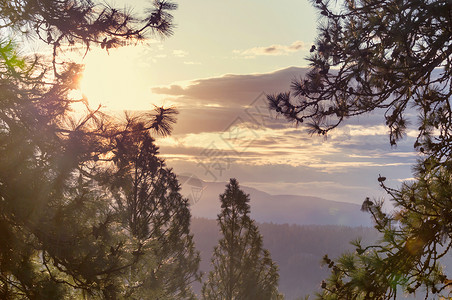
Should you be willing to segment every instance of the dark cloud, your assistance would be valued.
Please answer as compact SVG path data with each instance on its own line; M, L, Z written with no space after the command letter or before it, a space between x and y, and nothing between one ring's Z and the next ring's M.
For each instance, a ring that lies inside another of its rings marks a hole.
M174 133L193 133L219 131L223 131L238 117L256 125L274 129L282 129L293 126L275 112L269 110L266 95L290 90L290 85L292 81L305 75L308 69L299 67L291 67L270 73L258 74L238 75L230 74L225 76L194 80L190 82L188 86L174 85L163 87L154 87L153 92L157 94L166 95L174 101L180 111L179 119ZM372 112L344 120L339 129L347 125L368 126L382 125L385 121L384 116L385 110L379 109ZM416 128L416 112L411 109L408 111L410 127ZM338 138L347 141L347 135L341 134ZM333 130L330 135L335 138L337 134ZM298 45L291 45L297 48ZM386 146L387 141L383 142ZM387 135L383 138L387 139Z
M213 78L193 80L186 88L179 85L172 85L168 87L153 87L152 93L178 97L178 103L185 105L190 105L197 101L206 104L216 104L227 107L240 105L245 106L251 103L264 92L267 94L288 91L292 80L306 74L307 68L291 67L270 73L245 75L235 75L231 74Z
M186 107L179 108L180 113L177 122L174 127L174 134L182 134L208 132L221 132L227 129L228 125L236 118L236 116L243 111L239 108L226 108L204 107L196 107L194 108Z
M277 48L274 46L270 46L272 47L265 48L264 51L266 53L273 53L277 51Z
M255 58L256 56L269 55L287 55L290 53L296 52L305 48L305 43L301 41L296 41L290 45L281 45L277 44L266 47L256 47L244 50L234 50L234 53L247 58Z
M326 137L312 136L308 135L303 127L298 128L268 109L266 94L288 91L292 80L306 74L307 68L292 67L270 73L245 75L228 75L213 78L194 80L188 86L174 85L154 88L152 92L166 95L175 102L180 112L173 136L179 143L162 145L161 153L167 156L168 165L175 167L176 171L193 173L203 180L214 181L226 181L231 177L236 177L242 182L272 193L289 193L321 196L328 199L358 203L367 196L380 197L377 179L379 174L386 176L390 185L397 188L400 179L412 177L411 168L416 158L412 151L413 137L409 136L400 142L396 150L389 146L388 131L384 124L384 111L379 111L346 120ZM212 163L212 158L203 157L203 152L211 141L221 140L221 136L226 136L238 124L253 134L249 146L242 149L222 147L223 156L231 159L226 162L220 160L216 167Z
M174 133L193 133L219 131L226 130L229 124L239 117L255 125L281 129L291 125L273 111L269 110L266 98L266 94L288 91L292 80L306 73L307 68L291 67L270 73L246 75L228 75L213 78L194 80L188 86L172 85L165 87L156 87L152 89L153 93L169 96L176 104L180 112Z
M298 44L294 44L289 47L289 48L294 50L298 50L302 49L304 45L300 43Z

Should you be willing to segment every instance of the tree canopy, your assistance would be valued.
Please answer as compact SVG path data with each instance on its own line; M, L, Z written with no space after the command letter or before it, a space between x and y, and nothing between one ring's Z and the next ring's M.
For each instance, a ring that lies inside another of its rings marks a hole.
M452 113L450 103L452 93L451 70L452 48L452 6L449 0L432 1L426 0L405 1L347 0L342 3L317 0L312 2L320 14L319 34L316 43L311 48L311 69L305 78L293 81L291 92L268 95L270 107L283 115L290 121L302 123L306 120L309 131L314 134L326 134L341 124L345 119L373 111L383 111L385 122L389 129L390 144L395 145L403 136L411 121L417 122L418 136L414 145L419 154L419 161L414 168L415 181L405 182L399 190L387 187L383 175L378 178L379 183L388 194L396 209L389 213L384 210L382 201L366 199L363 204L363 210L370 212L377 228L383 235L382 242L365 247L357 240L355 253L344 254L336 262L326 256L324 261L332 270L330 278L322 283L323 293L318 295L318 299L393 299L401 289L407 293L421 292L448 295L451 282L450 277L441 266L441 258L450 253L452 234L450 223L452 208L450 199ZM414 111L418 116L417 120L410 116Z
M316 44L311 47L312 54L308 59L311 63L312 68L305 78L292 81L292 91L268 96L270 107L281 113L290 121L301 123L307 120L311 133L325 134L343 122L346 118L366 113L378 109L383 109L385 122L390 131L390 142L393 146L403 135L408 123L406 115L408 109L414 107L419 115L419 135L415 146L423 152L433 154L443 158L450 156L450 146L451 110L449 100L452 92L451 77L452 44L451 39L451 5L449 0L432 1L424 0L399 0L390 2L374 0L346 0L341 7L327 1L320 0L313 3L321 15L319 33Z
M403 183L400 189L389 188L381 181L381 186L388 194L394 204L395 208L391 213L385 212L382 201L372 201L368 198L364 201L362 209L370 213L375 222L375 228L382 233L382 239L376 244L364 245L358 240L353 243L356 248L355 252L343 254L335 263L325 255L324 262L332 271L330 278L322 283L324 290L323 294L319 295L318 299L394 299L399 293L434 295L438 294L450 298L450 288L452 284L450 270L445 269L442 264L449 255L452 242L451 214L452 210L451 197L451 175L449 170L444 168L435 168L427 172L421 171L416 171L416 181Z
M144 17L138 17L131 13L133 9L119 9L106 2L87 0L62 0L58 1L48 0L39 1L31 0L22 0L18 1L5 1L1 4L0 19L0 28L5 29L15 36L19 33L33 39L37 39L53 47L53 63L55 64L59 51L63 48L84 46L88 52L92 45L108 49L124 45L128 41L136 41L143 40L149 34L164 36L170 36L173 31L173 18L170 12L178 7L175 3L165 0L153 0Z
M83 46L88 50L94 43L106 49L121 45L126 41L141 39L147 30L155 34L169 35L172 27L170 11L177 7L169 1L154 1L147 18L140 21L125 12L103 4L85 1L5 1L0 4L1 31L12 36L0 40L0 298L5 299L62 299L66 298L129 299L157 298L162 299L194 299L189 283L201 279L198 271L199 255L195 250L189 228L190 214L187 201L179 192L180 188L175 175L158 156L158 149L152 136L169 134L177 112L174 108L159 108L137 116L126 115L123 121L118 121L97 109L91 109L85 99L74 99L71 92L77 85L83 66L59 60L59 53L67 46ZM21 46L11 37L19 33L37 37L54 48L52 57L53 67L49 69L46 57L22 57L17 54ZM87 109L85 115L75 114L71 111L73 102L84 102Z

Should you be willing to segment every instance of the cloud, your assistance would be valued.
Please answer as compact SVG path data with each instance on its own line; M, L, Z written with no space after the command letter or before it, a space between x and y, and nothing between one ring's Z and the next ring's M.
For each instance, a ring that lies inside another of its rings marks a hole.
M267 143L267 150L284 140L286 145L299 142L320 145L334 144L334 148L349 154L368 155L376 159L374 150L389 153L393 152L388 143L388 129L383 125L384 121L383 117L379 112L344 121L344 124L332 131L328 136L325 143L322 138L311 137L302 130L297 130L294 125L269 109L265 95L290 90L290 84L293 79L302 76L307 73L307 68L291 67L285 69L267 73L242 75L232 74L217 77L193 80L184 85L180 84L175 84L167 86L154 87L151 92L165 97L177 106L180 112L174 131L176 135L208 133L213 132L219 134L228 130L233 122L239 118L244 125L253 131L260 130L266 133L254 142L259 143ZM408 137L405 142L399 145L398 152L404 152L404 158L412 156L412 138ZM395 157L396 160L403 157Z
M231 177L235 177L270 192L284 192L286 186L288 192L302 194L318 194L334 200L354 201L346 198L353 196L359 204L365 196L374 196L378 186L378 174L384 174L393 185L400 184L399 179L412 177L411 167L417 160L412 148L414 140L410 135L399 143L397 149L392 149L389 144L388 131L384 125L384 118L381 112L365 115L347 120L325 137L308 135L303 127L298 128L268 109L266 94L288 91L292 80L306 74L307 68L292 67L268 73L240 75L232 74L217 77L193 80L182 84L154 87L153 93L166 98L176 105L180 112L172 137L158 140L162 155L167 159L167 163L177 171L194 173L201 179L210 181L227 180ZM330 190L316 191L323 187Z
M243 163L233 162L228 166L224 164L222 169L215 169L215 166L211 169L212 173L208 173L205 167L195 162L184 159L178 160L168 160L168 164L172 167L177 174L187 173L194 174L201 179L209 181L227 182L229 178L237 178L241 184L259 189L268 193L278 195L286 194L301 195L307 195L321 197L326 199L361 204L365 197L380 198L388 197L379 186L377 180L379 171L374 168L360 168L350 170L346 173L325 173L318 169L313 168L308 165L298 166L293 166L285 164L275 164L255 165ZM400 184L397 178L406 178L397 176L410 175L405 172L401 172L402 167L390 166L384 169L385 174L390 174L387 179L388 184L392 186Z
M281 45L277 44L265 47L255 47L250 49L240 50L234 50L233 53L248 58L253 58L257 56L276 56L287 55L301 50L306 49L306 44L301 41L296 41L289 45Z
M240 74L228 74L223 76L193 80L182 84L174 84L167 86L158 86L151 89L153 93L168 100L176 105L181 113L178 118L175 133L193 133L221 131L226 129L237 117L259 126L274 129L293 128L293 124L286 121L283 117L268 109L267 94L289 91L291 82L295 79L305 75L308 69L300 67L290 67L269 73L238 75ZM378 113L360 116L343 122L350 126L337 128L328 135L328 139L345 148L352 146L361 147L369 141L366 139L356 139L357 135L363 137L371 136L373 141L379 142L383 145L388 146L388 130L384 125L382 113ZM369 146L370 150L376 143Z
M288 68L268 73L240 75L234 74L229 74L222 76L203 79L192 80L185 86L175 84L167 86L161 86L152 88L152 93L175 97L182 100L179 101L182 105L189 102L190 106L196 103L216 103L225 106L236 106L238 105L243 107L253 102L263 92L268 93L275 93L290 90L290 85L292 80L307 73L307 68L293 67Z

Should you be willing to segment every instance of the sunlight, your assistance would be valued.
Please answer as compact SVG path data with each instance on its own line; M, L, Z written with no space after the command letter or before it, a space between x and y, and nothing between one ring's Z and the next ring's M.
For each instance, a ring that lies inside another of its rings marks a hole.
M151 94L150 84L144 71L146 67L141 59L145 46L138 46L134 47L124 47L116 49L111 49L108 54L105 50L99 49L94 49L89 52L84 60L85 68L81 82L80 88L82 93L86 96L91 107L94 109L100 106L105 109L110 110L144 110L152 108L152 104L159 105L159 101L156 96Z

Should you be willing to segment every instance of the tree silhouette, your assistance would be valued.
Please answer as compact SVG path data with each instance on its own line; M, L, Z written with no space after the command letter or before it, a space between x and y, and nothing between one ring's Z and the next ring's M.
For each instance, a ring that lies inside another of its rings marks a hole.
M436 168L427 172L423 170L417 172L416 181L409 183L404 183L400 190L390 189L382 180L381 185L391 197L396 208L391 214L385 213L382 207L383 202L374 202L367 199L363 204L363 210L370 212L376 223L375 227L384 235L380 243L368 246L363 246L360 241L353 242L357 249L355 253L344 254L336 263L326 256L323 261L333 270L331 277L321 285L325 289L318 299L391 299L396 297L401 286L407 294L426 291L426 298L431 294L441 294L446 297L450 297L450 292L448 288L451 284L450 277L441 266L441 261L450 253L451 241L450 213L452 209L450 202L450 171L444 168ZM425 289L418 291L421 286ZM425 167L419 164L418 168Z
M272 260L268 251L263 248L262 237L259 233L257 226L249 216L250 211L249 196L240 190L238 183L235 179L231 179L224 194L220 195L222 212L218 215L218 223L223 236L214 250L212 261L214 269L210 274L202 289L203 299L280 299L281 295L278 293L277 286L279 277L277 267Z
M450 39L452 6L449 1L427 1L423 0L407 1L347 0L341 8L321 0L315 0L314 5L322 16L320 31L316 44L312 46L310 59L312 68L307 77L292 82L292 93L285 93L267 96L271 107L291 121L301 123L307 120L310 133L325 134L339 125L344 119L383 108L385 121L390 131L390 144L394 145L403 136L408 124L406 117L408 108L414 107L419 115L419 133L414 146L420 153L420 160L415 167L415 182L406 183L398 190L385 186L385 177L380 176L377 181L388 194L396 207L392 213L385 212L380 201L365 200L362 209L371 213L377 228L384 236L381 243L365 247L356 241L356 253L343 254L336 262L325 256L324 262L332 269L331 277L322 283L323 292L318 299L394 299L400 286L408 293L414 293L422 287L428 297L429 293L447 292L450 280L440 266L440 258L450 252L452 231L449 225L452 212L449 196L451 168L451 115L450 99L452 94L451 73L452 44Z
M114 148L111 159L114 168L101 169L96 176L101 184L108 187L111 193L109 198L114 200L113 211L118 213L122 223L133 238L136 244L129 252L133 254L133 271L130 276L125 276L127 281L133 282L135 286L126 292L127 297L139 298L153 296L159 299L178 299L193 298L190 285L195 280L200 280L200 275L197 271L199 262L199 255L195 250L189 226L191 217L188 205L188 200L183 198L179 192L180 188L176 176L170 169L166 168L163 160L157 157L158 149L148 131L140 130L125 132L114 137ZM131 127L146 127L136 119L131 119ZM121 243L113 250L116 254L124 248Z
M419 134L415 147L423 152L442 157L450 156L450 121L451 111L449 100L452 92L451 83L451 71L452 47L450 41L451 29L451 6L449 0L431 1L422 0L385 2L381 1L347 0L339 10L326 1L318 0L313 3L322 16L317 40L311 49L312 54L309 58L312 68L306 77L292 82L292 91L268 96L270 107L283 115L290 121L301 123L307 120L311 133L325 134L336 127L347 118L379 109L384 109L384 117L390 132L390 142L393 146L403 135L407 125L406 110L410 107L415 107L420 115Z
M145 17L141 18L131 14L132 9L119 9L110 5L106 2L100 2L88 0L63 0L59 1L47 0L39 1L27 0L7 2L1 4L0 18L2 22L2 28L7 28L14 32L19 32L31 38L36 38L53 47L53 64L56 72L55 62L61 48L69 46L79 47L83 43L87 52L93 44L107 50L114 47L123 46L127 42L134 42L145 39L147 34L166 36L172 35L173 25L171 11L178 7L175 3L165 0L153 0L151 6L147 11Z
M109 48L142 38L147 30L166 35L171 34L171 16L167 13L176 6L166 1L154 1L155 7L141 26L132 16L108 6L103 7L90 1L8 1L0 3L0 16L4 32L14 34L23 33L40 39L53 46L53 68L49 68L45 57L20 57L17 53L20 46L9 38L0 39L0 299L61 299L66 298L137 299L141 298L182 299L194 297L188 283L199 278L197 270L199 258L195 251L189 229L189 212L186 199L182 198L175 175L158 156L158 148L154 145L153 134L165 135L169 134L177 112L174 108L160 108L120 121L97 110L90 109L81 117L71 113L71 104L85 100L72 98L71 91L75 88L83 66L72 63L58 62L58 54L69 45L89 47L94 44Z

